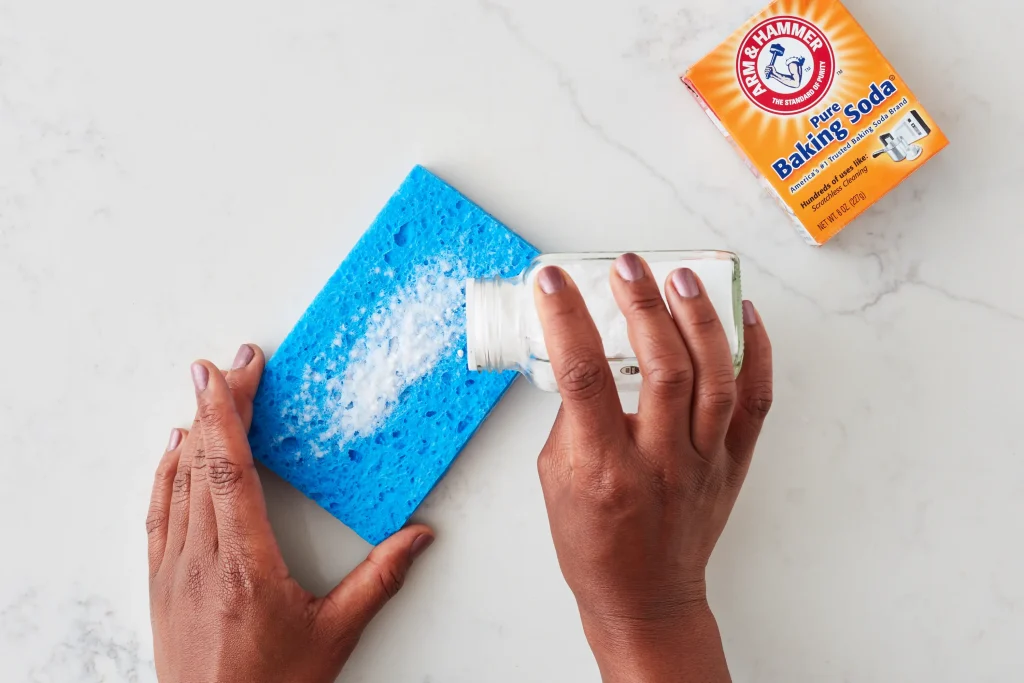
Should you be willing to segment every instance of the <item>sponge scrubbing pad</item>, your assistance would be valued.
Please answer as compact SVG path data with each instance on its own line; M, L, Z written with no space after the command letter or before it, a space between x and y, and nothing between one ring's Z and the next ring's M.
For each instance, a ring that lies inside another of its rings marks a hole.
M538 251L425 169L415 168L321 291L267 365L256 400L250 440L254 456L371 543L377 543L401 528L444 473L515 377L515 373L469 374L464 358L465 334L464 282L467 277L512 276L524 270Z

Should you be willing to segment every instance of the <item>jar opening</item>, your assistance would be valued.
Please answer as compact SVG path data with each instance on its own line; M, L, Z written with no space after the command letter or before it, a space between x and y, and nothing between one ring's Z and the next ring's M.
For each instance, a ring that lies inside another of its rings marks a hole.
M500 371L520 368L523 354L523 341L520 334L518 302L516 295L516 283L498 278L470 279L466 281L466 317L467 363L470 371Z

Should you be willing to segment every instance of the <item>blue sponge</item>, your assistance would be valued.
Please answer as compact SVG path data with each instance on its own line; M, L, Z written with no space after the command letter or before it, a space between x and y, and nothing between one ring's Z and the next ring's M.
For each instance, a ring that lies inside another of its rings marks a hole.
M267 365L255 403L250 441L255 457L374 545L400 529L438 481L514 379L515 372L471 374L466 368L464 282L467 277L510 276L520 273L539 252L423 167L414 169L321 291Z

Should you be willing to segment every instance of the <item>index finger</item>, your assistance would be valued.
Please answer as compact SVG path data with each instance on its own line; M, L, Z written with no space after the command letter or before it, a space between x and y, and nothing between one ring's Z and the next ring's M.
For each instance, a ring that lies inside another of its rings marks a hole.
M545 344L563 403L566 418L579 436L590 439L616 435L624 425L624 416L600 335L578 289L565 272L555 266L547 266L538 272L534 287L535 302L543 331Z
M253 538L272 538L262 489L247 438L245 426L236 408L234 397L223 374L208 361L197 361L192 367L205 452L206 478L215 513L220 548L237 547L238 542L247 542Z

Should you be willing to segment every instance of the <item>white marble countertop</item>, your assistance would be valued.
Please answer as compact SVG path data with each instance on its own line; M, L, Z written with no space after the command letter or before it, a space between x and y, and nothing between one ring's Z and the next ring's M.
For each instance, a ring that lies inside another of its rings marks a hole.
M187 364L200 355L226 364L244 339L272 350L411 167L422 162L546 251L724 247L741 253L747 294L761 309L776 349L777 400L742 497L710 567L711 596L737 682L1007 681L1019 677L1024 623L1024 443L1019 425L1024 369L1012 360L1024 337L1020 227L1022 96L1006 66L1016 61L1021 7L1001 2L943 3L849 0L849 6L952 140L950 147L822 250L804 245L675 77L760 8L761 0L519 1L182 0L175 2L9 0L0 2L0 438L3 472L0 478L0 663L5 681L153 681L143 520L153 471L171 426L187 426L194 405ZM365 638L342 680L447 683L596 680L596 671L556 564L534 463L558 402L518 382L419 513L439 538ZM266 484L274 523L292 570L308 587L322 592L364 556L368 546L327 514L272 477Z

